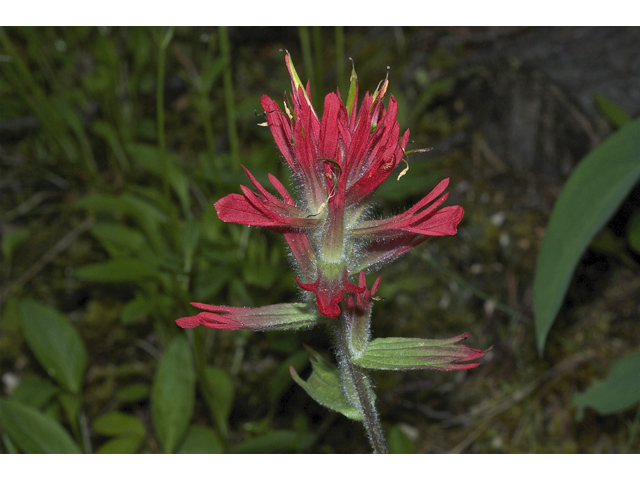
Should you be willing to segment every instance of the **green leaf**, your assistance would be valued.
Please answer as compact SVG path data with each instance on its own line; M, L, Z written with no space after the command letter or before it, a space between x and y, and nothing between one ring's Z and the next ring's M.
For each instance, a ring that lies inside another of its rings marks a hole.
M219 438L213 429L199 425L191 425L186 436L177 453L182 454L218 454L223 453L223 446Z
M456 337L445 339L421 339L392 337L376 339L369 343L366 350L361 356L352 358L353 363L364 368L382 370L433 369L447 371L472 368L478 364L472 364L460 363L483 357L485 353L481 350L472 349L465 345L455 345L468 337L467 333Z
M632 121L630 117L623 108L606 97L597 93L594 97L594 101L599 109L607 119L615 128L619 128Z
M146 437L134 436L126 436L112 439L103 444L96 452L98 454L134 454L138 452L145 438Z
M577 263L592 239L611 217L640 177L640 118L621 128L582 160L568 180L555 205L547 227L547 231L538 256L534 281L534 319L538 351L543 352L547 336L561 306Z
M65 414L67 422L70 424L73 433L76 439L79 439L81 435L80 430L80 417L82 405L82 396L78 394L74 394L66 392L61 392L58 396L58 401L62 408Z
M219 368L207 365L201 373L199 385L206 402L219 431L223 437L227 437L228 425L228 418L230 414L233 403L233 385L232 381L226 372Z
M123 307L121 317L121 322L125 325L136 323L151 313L154 305L147 299L141 296L136 296L136 298L126 303Z
M353 420L359 421L363 421L362 413L355 407L350 402L343 389L339 370L320 355L309 347L304 347L308 350L313 370L312 373L307 381L302 380L298 375L293 367L290 368L291 375L296 383L300 386L317 402L325 407L338 412Z
M46 371L64 388L73 393L77 394L81 391L87 360L87 354L81 337L64 315L52 307L30 300L25 300L20 303L21 325L26 341L36 357Z
M114 221L102 221L97 223L91 228L90 232L101 242L103 246L109 250L117 250L129 252L138 252L144 248L146 244L145 237L141 232Z
M138 282L147 279L160 276L158 271L142 261L132 258L120 258L76 268L75 272L76 278L86 281L112 283L129 282Z
M186 273L190 273L192 269L194 256L199 240L199 226L191 216L184 223L182 227L182 246L184 263L183 264L183 271Z
M394 425L389 432L388 437L388 442L389 452L392 454L415 454L415 449L413 444L411 441L398 425Z
M123 388L116 393L116 398L121 402L125 403L129 403L138 402L145 399L149 396L150 388L147 384L134 384Z
M4 430L15 444L23 453L34 454L52 453L56 454L69 453L75 454L82 453L69 434L62 426L44 414L34 408L9 399L0 399L0 416Z
M238 454L259 454L276 453L299 452L310 446L314 437L310 434L302 433L286 430L274 430L254 438L247 440L232 450L231 453Z
M585 408L590 407L594 409L601 415L607 415L623 411L637 404L640 400L640 383L639 379L640 365L640 352L626 354L613 361L607 377L602 380L596 381L584 392L573 394L572 405L578 407L578 420L582 418Z
M146 431L144 426L138 418L132 415L115 411L103 415L95 419L92 425L94 431L102 435L109 436L146 436Z
M118 135L115 129L110 123L100 120L95 120L92 125L92 132L103 139L108 144L117 160L121 170L126 172L130 170L129 162L123 148Z
M43 379L23 379L13 392L13 399L27 405L40 409L47 405L60 390L60 388L54 385L51 381Z
M144 199L137 195L130 193L124 193L118 196L102 194L89 195L78 200L75 205L78 208L114 215L125 215L133 218L146 234L149 240L156 251L160 252L165 250L165 241L159 230L159 224L163 224L167 223L169 217L152 202Z
M173 340L163 355L158 366L152 387L151 400L152 414L154 427L163 452L168 453L173 453L186 432L193 413L195 398L195 372L190 349L186 338L181 334Z
M132 144L126 145L125 149L130 158L136 163L143 166L147 170L162 179L165 174L168 182L174 190L185 212L189 212L189 187L188 178L183 169L179 167L177 159L174 155L166 154L167 172L163 171L162 157L159 149L157 146L142 144Z
M628 226L628 232L627 236L628 242L630 247L638 253L640 253L640 212L638 212L630 219Z

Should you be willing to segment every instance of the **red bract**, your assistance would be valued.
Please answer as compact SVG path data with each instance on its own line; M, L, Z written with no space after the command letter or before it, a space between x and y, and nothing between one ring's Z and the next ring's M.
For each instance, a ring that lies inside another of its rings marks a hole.
M242 194L231 194L215 203L219 218L226 222L265 227L283 234L297 263L299 274L296 280L302 289L314 294L319 314L328 317L338 317L346 293L362 293L363 289L348 281L355 274L395 258L432 236L453 235L463 215L463 209L458 206L439 208L448 196L444 192L449 180L444 180L429 194L406 212L384 220L372 220L365 218L366 207L375 191L407 155L405 150L409 137L408 129L402 136L396 118L398 105L392 94L385 109L384 102L389 80L383 80L373 94L366 93L359 109L357 103L357 76L352 72L347 105L342 102L338 93L330 93L325 98L322 118L318 116L310 100L310 85L304 88L287 53L285 58L293 90L289 97L285 96L284 111L270 97L262 96L261 103L277 146L292 171L300 194L295 200L279 180L269 174L269 179L277 195L272 194L259 183L249 171L245 171L254 190L241 186Z
M253 330L267 330L290 329L312 326L317 320L318 314L309 310L308 305L303 303L289 304L278 304L256 308L230 307L216 306L198 303L192 303L193 306L205 311L194 316L179 318L175 323L184 328L193 328L197 326L204 326L215 329L228 330L248 329Z

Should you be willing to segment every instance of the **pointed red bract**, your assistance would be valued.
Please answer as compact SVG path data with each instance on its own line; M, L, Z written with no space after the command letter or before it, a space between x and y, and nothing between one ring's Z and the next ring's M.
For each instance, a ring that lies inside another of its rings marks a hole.
M318 315L309 309L306 304L278 304L256 308L252 308L216 306L198 303L191 303L195 307L204 311L194 316L180 318L175 322L183 328L194 328L198 326L205 326L209 328L224 330L236 330L240 329L261 330L295 329L310 326L316 323Z

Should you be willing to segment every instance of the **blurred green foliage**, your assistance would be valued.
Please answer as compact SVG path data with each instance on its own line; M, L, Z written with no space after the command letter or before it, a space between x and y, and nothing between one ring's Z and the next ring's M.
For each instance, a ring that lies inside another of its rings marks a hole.
M239 164L246 165L261 182L269 172L285 180L288 173L260 114L260 96L265 93L275 99L290 89L281 47L289 49L311 83L315 103L337 85L346 94L351 55L356 63L361 92L372 91L391 65L391 90L398 100L400 126L410 127L418 149L460 131L469 119L441 101L455 95L457 76L444 73L455 65L462 49L432 51L425 61L409 63L408 34L419 36L420 29L266 28L0 28L0 203L1 219L0 362L4 390L0 402L1 452L175 453L366 452L366 439L347 421L314 405L289 375L291 365L306 379L312 371L302 344L311 340L318 349L329 349L320 332L254 334L249 332L181 331L173 320L194 313L189 301L240 306L255 306L294 300L297 292L280 239L255 229L220 222L212 203L247 182ZM568 372L570 367L548 365L536 356L530 320L509 302L496 300L504 288L497 282L474 286L475 277L461 278L455 265L441 264L425 251L390 269L376 329L384 335L402 332L417 337L469 330L506 360L475 376L476 382L459 389L462 377L445 378L413 374L376 377L384 397L390 450L394 453L421 451L415 440L424 436L433 451L462 451L477 438L480 451L575 450L582 433L567 413L571 402L556 406L558 391L577 391L573 380L532 393L551 372ZM452 171L476 181L468 159L455 151L451 156L412 162L409 176L384 184L377 196L380 208L396 209ZM479 216L493 205L480 199L469 214L463 240L497 262L504 259L496 249L500 229ZM597 102L617 127L629 119L602 96ZM504 323L482 321L488 304L504 315ZM638 213L629 228L629 244L638 251ZM519 227L530 243L532 217L523 216ZM583 350L568 335L562 351ZM589 335L606 335L608 330L597 321ZM621 436L626 436L628 418L619 415ZM414 392L416 403L400 400L403 391ZM405 291L423 294L418 302L408 301ZM585 429L599 423L585 412ZM589 370L590 378L601 378L601 372ZM506 448L499 442L510 431ZM461 246L461 259L471 247Z

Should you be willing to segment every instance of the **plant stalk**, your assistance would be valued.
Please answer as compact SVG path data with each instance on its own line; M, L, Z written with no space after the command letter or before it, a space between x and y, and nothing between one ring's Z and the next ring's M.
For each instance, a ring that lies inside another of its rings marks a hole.
M346 328L346 322L343 314L341 317L342 328L337 328L336 335L335 334L338 351L339 365L344 383L348 396L357 402L356 406L360 411L364 417L363 422L365 430L374 454L385 454L389 453L384 433L375 404L375 397L369 377L363 369L352 363L348 347L348 340Z

